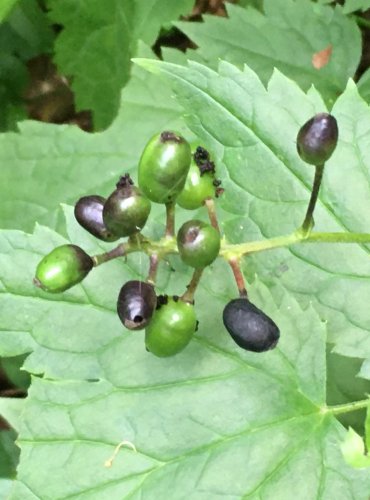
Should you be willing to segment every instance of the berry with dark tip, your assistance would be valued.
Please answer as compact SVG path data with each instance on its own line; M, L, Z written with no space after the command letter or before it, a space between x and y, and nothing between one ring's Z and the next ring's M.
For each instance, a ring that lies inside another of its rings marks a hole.
M119 237L108 230L103 220L103 209L106 199L97 195L89 195L91 196L86 196L79 199L75 206L74 213L77 222L86 230L95 237L104 241L111 242L116 241Z
M177 133L169 131L165 131L152 137L145 147L139 162L138 173L139 185L143 192L151 201L159 203L170 203L174 201L182 190L184 186L191 162L191 149L189 143Z
M118 316L125 327L131 330L139 330L145 328L151 319L157 304L157 298L152 284L145 282L136 280L132 280L125 283L122 287L118 296L117 307Z
M217 258L220 248L220 236L218 231L211 225L199 220L190 220L182 225L177 235L177 243L180 256L185 263L195 268L201 268L209 265Z
M243 349L255 352L263 352L274 348L277 344L280 334L279 329L272 319L254 305L246 297L240 297L229 302L224 309L223 314L223 321L227 330L235 342Z
M93 267L93 261L90 256L79 247L71 244L67 244L55 248L40 261L37 267L34 282L35 285L50 293L56 293L65 291L83 280Z
M120 237L130 236L140 231L144 226L150 213L151 207L150 201L146 198L138 188L133 185L133 182L128 174L120 178L120 180L117 184L117 188L108 198L104 205L103 212L103 221L108 230Z
M194 154L184 187L177 199L177 203L183 208L190 210L196 209L202 206L207 198L212 198L216 196L216 191L221 182L215 179L215 168L214 163L209 160L209 153L203 148L198 146Z
M150 322L146 328L145 335L146 349L158 357L167 357L175 355L184 349L188 344L193 336L197 326L197 321L193 305L180 299L175 301L169 296L167 302L161 305L155 312Z
M337 122L334 116L326 113L321 113L316 115L305 123L298 132L297 139L297 150L302 160L315 166L324 164L329 159L336 147L338 139L338 129Z

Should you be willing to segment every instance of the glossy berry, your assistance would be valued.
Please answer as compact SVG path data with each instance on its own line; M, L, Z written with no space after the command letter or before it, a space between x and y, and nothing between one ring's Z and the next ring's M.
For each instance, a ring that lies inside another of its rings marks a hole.
M316 115L304 124L299 131L297 137L297 150L302 160L315 166L324 164L329 159L336 147L338 138L338 128L336 119L332 115L325 113L321 113Z
M124 237L129 236L140 231L144 226L150 213L151 207L150 201L146 198L138 188L134 186L130 176L126 173L117 184L117 188L108 198L103 209L103 220L108 230L120 237Z
M108 230L103 221L103 208L106 201L103 197L96 195L91 195L80 198L76 204L74 211L75 217L79 224L86 230L97 238L109 242L116 241L119 237Z
M217 258L220 248L220 236L218 231L212 226L200 220L190 220L182 225L177 235L177 244L181 259L188 265L195 268L201 268L209 265Z
M152 201L159 203L169 203L174 201L182 190L184 186L191 162L191 149L189 143L182 137L174 132L166 131L152 137L146 146L143 152L139 163L138 172L139 186L147 197Z
M257 352L262 352L274 348L277 344L280 334L278 327L266 314L259 309L246 298L241 297L230 301L223 310L223 321L226 328L235 342L241 347L246 350Z
M166 357L175 355L185 348L192 338L197 326L197 322L193 305L178 299L168 298L166 302L159 307L155 312L148 326L146 328L145 335L146 349L158 357Z
M56 293L64 291L82 281L93 267L93 261L90 256L79 247L75 245L68 244L57 247L42 259L37 266L36 273L34 280L34 284L47 292Z
M215 169L214 164L210 160L208 152L203 147L197 147L193 157L189 171L186 180L184 188L177 198L177 203L183 208L190 210L196 209L202 206L207 198L214 198L219 182L215 178Z
M157 302L156 294L152 285L146 282L133 280L124 284L119 293L117 304L117 309L118 315L124 326L131 330L139 330L144 328L149 322L154 312Z

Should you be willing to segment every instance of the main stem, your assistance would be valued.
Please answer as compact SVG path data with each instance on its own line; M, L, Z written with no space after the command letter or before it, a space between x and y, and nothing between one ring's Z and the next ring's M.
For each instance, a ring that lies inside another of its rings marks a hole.
M304 234L308 234L312 228L313 222L313 214L317 201L322 179L325 164L315 166L315 174L313 186L309 203L305 217L302 226L302 230Z

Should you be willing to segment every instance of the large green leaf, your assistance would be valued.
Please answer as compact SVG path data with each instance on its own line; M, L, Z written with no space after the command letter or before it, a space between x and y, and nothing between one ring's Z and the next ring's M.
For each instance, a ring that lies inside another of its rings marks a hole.
M97 134L88 134L73 126L60 126L29 121L19 124L19 133L0 134L0 160L1 164L0 203L0 226L4 228L14 228L32 231L36 221L56 227L60 203L74 203L80 196L90 193L99 193L106 195L111 191L118 176L136 166L142 149L149 137L165 127L179 126L175 122L179 115L179 107L171 97L169 89L167 85L157 86L157 79L140 70L135 69L132 78L122 94L121 111L114 123L107 131ZM142 46L140 53L149 56L150 51Z
M50 18L64 27L56 42L56 51L55 60L62 72L73 77L72 87L76 95L76 102L79 109L93 109L94 121L97 128L107 127L116 116L119 106L121 89L128 82L130 71L130 59L136 52L138 39L148 44L153 44L163 24L177 19L180 15L190 11L195 0L178 0L174 3L163 0L108 0L104 2L97 0L87 0L83 2L49 0L47 4L51 7Z
M334 10L330 7L315 4L307 0L264 0L264 14L252 8L245 9L231 4L227 6L229 18L223 18L215 16L204 16L205 23L189 23L181 22L175 23L199 48L197 52L203 57L205 63L215 68L220 58L241 66L246 63L257 73L264 83L268 82L274 69L277 68L295 81L306 91L313 83L327 100L333 101L345 87L349 77L353 76L359 63L361 54L361 35L355 21L346 17L339 7ZM312 56L330 46L333 48L329 63L318 70L312 65Z
M277 307L265 286L256 282L250 289L251 299L275 319L281 330L281 340L277 349L263 354L247 353L236 346L220 325L223 305L236 294L229 268L217 261L207 273L195 301L200 323L196 336L186 350L174 358L158 359L146 352L142 333L124 331L116 315L115 302L119 287L126 279L146 273L146 263L139 258L130 257L127 262L112 262L93 271L81 285L61 295L48 295L31 286L31 276L40 254L63 240L56 234L40 226L31 237L15 231L3 231L1 247L10 252L1 259L3 291L1 323L13 310L19 312L12 322L14 332L1 332L0 345L14 335L14 344L33 351L25 365L31 371L46 374L46 379L34 378L22 415L18 442L21 448L21 464L11 498L64 498L75 495L79 498L165 498L171 491L171 498L215 499L220 496L232 499L248 495L252 498L296 499L336 498L365 500L370 490L369 476L346 466L339 449L345 431L325 407L325 326L310 307L304 313L293 297L284 291ZM158 290L181 293L189 277L176 257L171 263L176 271L176 282L167 283L170 272L163 263ZM70 238L91 252L101 251L101 247L73 222L72 210L66 208L67 226ZM123 448L110 469L103 466L121 440L127 440L136 446L137 452ZM50 380L60 376L68 380Z
M271 237L294 231L302 221L310 194L313 176L313 168L303 163L297 155L295 141L298 129L310 116L326 108L314 90L306 95L292 82L276 71L266 90L255 74L247 67L242 71L227 63L221 63L218 73L197 63L189 63L189 68L162 62L142 61L142 65L154 71L162 71L173 83L173 88L187 115L187 124L214 153L226 188L222 206L227 213L223 216L222 226L229 241L238 242ZM337 352L347 356L370 357L370 344L368 306L370 294L370 270L369 247L364 245L305 244L247 258L245 263L246 271L252 280L254 272L272 287L278 282L295 294L300 303L306 306L312 301L323 319L328 321L330 342L335 343ZM340 231L370 232L367 214L370 210L368 143L367 134L370 127L370 114L368 106L358 95L355 85L351 83L332 109L337 118L340 134L338 146L325 170L323 185L315 216L317 230ZM365 364L363 374L369 375L369 365Z

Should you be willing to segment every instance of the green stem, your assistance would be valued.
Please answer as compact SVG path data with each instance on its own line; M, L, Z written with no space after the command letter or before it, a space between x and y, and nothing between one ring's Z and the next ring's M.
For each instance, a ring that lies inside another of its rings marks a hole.
M302 226L302 230L304 234L309 233L313 225L313 214L316 204L320 188L325 164L315 166L315 175L312 189L311 196L307 210Z
M222 246L220 253L227 261L233 258L239 259L243 255L276 248L288 246L295 243L298 243L303 240L303 236L299 233L292 233L292 234L269 239L265 240L250 242L239 244L228 245Z
M93 262L95 267L114 259L125 256L129 253L133 251L134 251L130 246L128 243L123 243L121 244L109 251L102 254L96 255L92 257Z
M370 402L370 399L365 399L367 400L362 400L354 402L347 403L345 404L326 407L325 407L321 410L325 413L330 413L334 415L337 415L346 413L363 409L365 409L369 406Z
M191 280L184 294L182 295L181 300L186 301L184 302L194 303L194 295L201 278L204 268L199 268L201 269L195 269L192 276Z
M166 204L166 225L165 236L168 237L174 237L175 231L175 202L171 202Z
M300 243L356 243L361 244L370 243L370 233L353 233L331 232L312 232L308 235L305 235L299 230L289 235L286 235L264 240L231 245L227 244L222 244L219 256L223 256L226 260L235 259L239 259L244 255ZM124 256L137 251L142 251L148 254L158 254L158 259L168 254L174 254L178 253L175 237L166 237L158 241L152 241L141 238L135 242L131 241L120 244L113 249L105 253L93 256L94 267L113 259Z
M352 233L330 232L313 232L306 238L302 239L302 243L313 243L317 242L326 243L370 243L370 233Z

